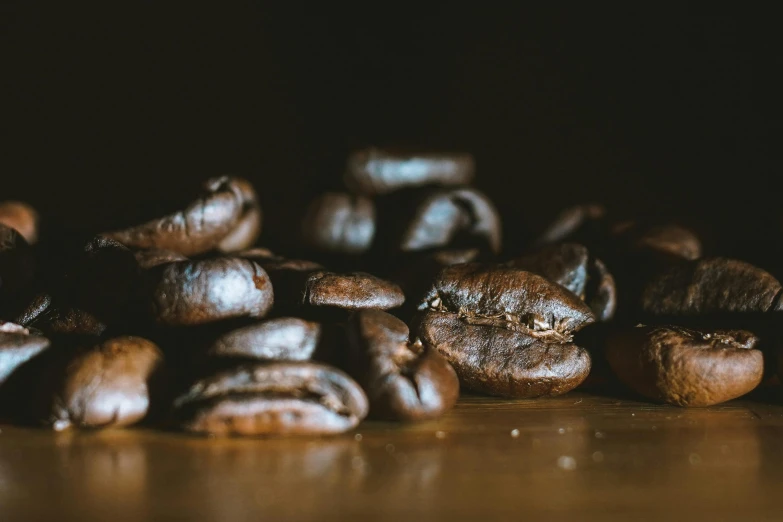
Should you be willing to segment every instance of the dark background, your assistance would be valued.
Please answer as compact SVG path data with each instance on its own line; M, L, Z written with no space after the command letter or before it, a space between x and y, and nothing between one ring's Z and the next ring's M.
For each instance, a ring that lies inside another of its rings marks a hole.
M255 182L267 215L262 243L277 245L292 239L291 224L313 192L336 183L348 150L366 145L405 144L428 148L466 150L476 154L478 183L502 208L509 242L519 241L565 205L588 200L604 202L618 211L724 225L739 218L731 234L753 231L759 221L777 226L779 195L768 186L779 174L779 121L770 108L781 93L772 82L782 63L774 13L747 8L728 10L673 4L532 7L500 4L468 9L443 2L426 5L286 6L220 3L207 8L162 9L156 6L45 9L29 3L2 3L2 125L7 131L0 147L0 199L17 198L33 202L50 221L78 228L107 225L130 215L145 202L171 200L186 187L221 172L242 175Z

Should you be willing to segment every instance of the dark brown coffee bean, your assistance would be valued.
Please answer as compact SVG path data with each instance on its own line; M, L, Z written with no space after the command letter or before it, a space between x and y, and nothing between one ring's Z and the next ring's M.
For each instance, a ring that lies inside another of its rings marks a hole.
M386 194L400 189L428 185L462 185L470 182L474 174L474 160L469 154L407 154L373 148L353 152L348 158L345 179L346 186L353 191L370 196Z
M174 401L173 421L184 430L197 433L219 435L308 435L341 433L354 428L367 414L368 407L366 395L352 379L339 370L320 364L300 362L241 365L194 383L187 392Z
M447 249L430 252L412 253L404 257L394 271L394 275L391 279L401 287L406 297L406 307L412 307L410 311L414 311L419 301L437 275L443 268L457 264L477 261L482 253L476 248L470 249Z
M416 251L463 245L484 247L495 253L500 251L502 240L501 221L498 213L491 201L479 191L469 188L438 190L430 193L418 203L414 215L403 232L399 242L399 249L404 252Z
M535 242L537 246L565 241L572 241L586 244L592 247L593 240L603 235L601 230L606 213L604 206L594 204L585 204L566 208L555 219L539 236Z
M376 310L366 310L355 313L348 326L349 342L351 350L348 365L351 373L367 393L370 403L370 413L373 417L392 420L411 421L434 418L441 415L455 404L459 394L458 378L449 363L436 351L418 339L410 340L408 326L390 314Z
M169 250L153 249L146 250L139 250L134 253L136 261L142 269L149 269L159 265L165 264L178 261L184 261L188 259L186 256Z
M613 277L601 261L591 257L587 248L575 243L560 243L543 247L535 252L514 259L505 265L536 273L566 288L588 303L598 320L605 321L613 317L616 307L616 286Z
M398 307L403 304L405 297L400 287L392 282L381 279L370 274L360 272L341 274L324 271L317 271L310 274L305 285L305 292L303 298L303 304L315 307L332 307L349 310L372 309L379 309L384 310Z
M311 359L317 347L321 332L321 326L317 323L294 317L281 317L260 322L231 331L217 338L207 350L208 356L245 358L262 360L293 361L303 361Z
M184 209L130 228L110 232L103 234L132 248L145 249L155 248L174 251L186 255L199 254L219 247L224 240L228 242L229 248L239 246L239 250L246 248L253 242L247 240L248 236L240 233L244 240L236 241L231 239L232 234L239 227L247 227L243 220L253 213L257 205L255 195L246 181L227 177L209 179L204 186L204 194Z
M20 234L14 229L0 223L0 306L4 299L9 299L32 282L34 274L34 258L31 248Z
M595 320L592 312L578 297L561 286L533 273L511 268L467 264L448 267L441 272L419 307L421 311L415 322L415 331L422 341L438 349L453 366L462 383L468 388L490 394L511 397L531 397L562 394L579 385L589 374L590 358L585 350L571 343L572 334Z
M45 421L58 431L73 427L86 428L100 428L126 426L138 422L147 414L150 401L149 385L153 375L162 363L162 356L156 345L149 341L138 337L118 337L104 342L74 357L66 367L60 384L54 395L49 416Z
M645 312L656 315L694 315L725 312L758 312L777 311L783 309L783 305L780 301L781 285L771 274L750 264L737 260L722 258L707 258L696 261L683 261L675 264L649 281L642 294L642 307Z
M375 208L372 200L359 196L354 196L347 194L330 192L317 197L310 205L302 223L302 234L304 242L308 247L324 252L357 254L369 250L375 234Z
M2 385L6 380L17 368L49 347L50 343L48 339L42 336L33 334L26 328L17 324L0 321L0 385Z
M270 310L273 302L273 291L271 282L265 271L254 262L246 259L225 257L193 261L185 261L170 263L153 268L149 272L152 313L154 318L159 324L173 326L202 324L232 318L244 317L261 318Z
M44 333L51 336L58 335L101 336L109 326L93 314L83 309L65 304L58 304L52 301L48 294L39 294L34 300L29 307L25 309L17 320L26 326L37 328Z
M38 214L31 206L23 202L13 201L4 201L0 203L0 224L14 229L25 239L28 244L35 244L38 239L38 223L39 219Z
M634 391L652 399L681 406L708 406L734 399L752 391L761 382L763 371L763 361L762 352L755 348L759 339L748 331L730 330L698 331L676 326L644 327L640 326L609 337L606 353L607 359L618 378Z
M676 225L667 225L644 228L630 231L627 235L631 236L632 247L638 250L647 250L667 254L687 260L695 260L701 257L702 253L701 241L692 231Z

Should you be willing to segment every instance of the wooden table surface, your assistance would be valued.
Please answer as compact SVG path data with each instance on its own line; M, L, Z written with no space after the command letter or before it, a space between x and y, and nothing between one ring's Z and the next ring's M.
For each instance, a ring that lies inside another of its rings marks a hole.
M139 429L55 434L44 430L0 426L0 519L4 522L37 520L120 521L133 520L246 521L271 520L602 520L783 520L783 405L746 399L704 409L684 409L574 392L561 398L511 401L472 396L464 397L453 411L437 421L402 426L384 423L364 423L356 432L329 439L205 439Z

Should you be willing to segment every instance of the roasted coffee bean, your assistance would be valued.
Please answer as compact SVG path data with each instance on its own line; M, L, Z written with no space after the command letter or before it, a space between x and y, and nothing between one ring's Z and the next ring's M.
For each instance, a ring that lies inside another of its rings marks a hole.
M299 435L336 434L355 428L368 412L367 398L359 386L349 377L339 370L320 364L305 362L282 362L278 363L242 365L196 382L182 395L174 401L173 422L184 430L197 433L219 435Z
M46 422L59 432L72 427L85 428L101 428L125 426L138 422L147 414L150 402L150 382L162 363L162 356L157 346L150 341L137 337L118 337L104 342L75 356L66 367L54 395Z
M616 306L616 286L613 278L604 264L599 260L591 257L586 246L574 243L561 243L543 247L535 252L513 259L504 265L536 273L566 288L588 303L599 321L606 321L613 317Z
M14 321L27 327L33 327L50 336L59 335L99 336L107 330L108 324L87 310L65 303L59 303L52 299L51 295L47 293L42 293L37 295Z
M258 216L260 230L260 213L255 195L249 183L243 180L226 177L209 179L204 186L204 194L184 209L139 225L103 234L132 248L147 249L155 248L174 251L186 255L200 254L216 248L241 250L250 246L255 239L252 232L256 228L255 223L248 225L247 220L253 220L253 216Z
M429 193L418 202L414 213L400 237L398 248L404 252L417 251L448 247L476 246L485 248L495 253L500 251L502 240L501 221L498 213L491 201L479 191L471 188L437 190ZM399 216L394 216L394 220L399 220Z
M281 317L260 322L229 331L216 339L207 350L208 356L285 361L305 361L311 359L316 349L321 333L321 326L317 323L294 317Z
M50 343L48 339L39 335L33 334L26 328L17 324L0 321L0 386L20 366L49 347Z
M533 273L510 268L465 264L446 268L438 276L419 307L421 312L415 321L415 332L424 343L437 349L453 366L463 385L470 389L494 395L510 397L532 397L562 394L579 385L589 374L591 360L585 350L571 343L572 334L595 320L592 311L575 295L561 286Z
M722 258L706 258L696 261L680 261L650 280L644 289L641 299L642 309L649 314L674 316L695 315L726 312L758 312L777 311L783 309L783 305L780 300L781 284L769 273L750 264L737 260Z
M35 244L38 239L38 223L39 219L38 214L31 206L25 203L16 201L5 201L0 203L0 224L16 230L25 240L29 244Z
M689 260L695 260L701 257L702 253L701 241L691 230L675 225L643 227L634 226L622 234L635 250L658 252Z
M752 391L761 382L763 371L762 351L756 349L759 339L748 331L729 330L698 331L676 326L645 327L640 326L609 337L606 353L607 359L618 378L634 391L651 399L681 406L708 406L734 399Z
M345 176L345 184L353 191L370 196L386 194L400 189L428 185L461 185L469 183L473 178L475 166L472 156L465 154L408 154L374 148L370 148L353 152L348 158Z
M443 268L457 264L477 261L481 255L481 251L475 247L468 249L447 249L431 252L411 253L402 259L398 268L394 271L394 275L391 279L401 287L406 297L406 305L412 306L413 311L418 304L418 300L426 291L436 276Z
M377 310L366 310L355 313L347 327L351 352L348 361L349 372L365 390L369 399L371 416L382 419L412 421L438 417L454 405L459 395L459 384L457 376L448 362L436 351L418 339L410 339L407 325L390 314Z
M34 257L30 247L22 236L14 229L0 223L0 307L4 299L9 299L31 282L34 276Z
M165 264L178 261L187 261L187 257L174 251L157 249L149 249L147 250L139 250L134 253L135 258L141 269L149 269L159 265Z
M356 254L369 250L375 234L375 208L372 200L361 196L354 196L347 194L330 192L317 197L310 205L302 223L302 234L305 244L311 248L324 252Z
M564 209L554 220L538 237L534 244L538 246L566 241L584 243L592 247L593 241L603 237L605 224L603 222L607 211L603 206L595 204L583 204Z
M148 271L152 315L159 325L178 326L204 324L225 319L243 317L260 318L266 315L273 303L273 289L267 273L253 261L239 258L224 257L207 259L175 262L157 266Z

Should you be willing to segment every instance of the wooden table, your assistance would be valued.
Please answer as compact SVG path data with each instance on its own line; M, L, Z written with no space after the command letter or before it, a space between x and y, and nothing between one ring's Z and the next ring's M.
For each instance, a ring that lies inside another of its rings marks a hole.
M384 423L365 423L356 432L330 439L205 439L141 429L57 434L41 430L2 426L0 436L0 520L7 522L39 520L118 521L133 520L246 521L331 520L622 520L741 520L746 521L783 519L783 405L745 400L705 409L684 409L579 393L553 399L508 401L472 396L464 397L453 411L438 421L403 426Z

